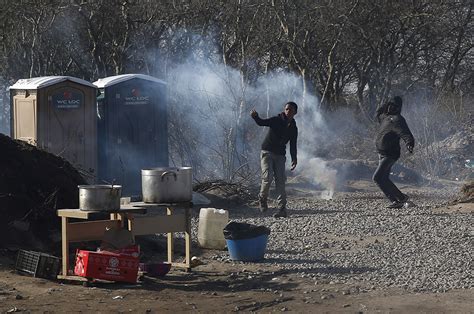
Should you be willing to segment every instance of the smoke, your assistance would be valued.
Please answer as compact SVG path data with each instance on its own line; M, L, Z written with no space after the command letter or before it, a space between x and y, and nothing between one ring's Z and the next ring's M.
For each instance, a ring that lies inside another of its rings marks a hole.
M303 159L304 164L300 166L299 172L311 181L309 182L316 185L320 185L324 188L321 194L321 198L328 200L332 199L336 188L338 172L337 170L330 167L326 161L320 158L314 157L313 158L305 156Z
M168 70L167 80L169 88L171 162L175 165L192 165L197 179L212 178L235 179L235 171L245 167L259 179L259 152L261 143L267 131L265 127L258 127L250 116L250 109L256 109L262 119L281 113L286 102L293 101L299 105L298 113L295 117L299 131L298 138L298 164L294 175L307 177L310 182L325 187L327 197L332 197L335 186L337 171L330 168L324 160L314 157L319 147L323 146L331 133L319 109L319 99L305 90L302 78L282 70L271 72L248 83L240 71L212 60L219 58L200 58L198 53L192 53L185 62L171 66ZM182 137L176 137L176 133L181 133ZM291 161L287 152L288 163Z

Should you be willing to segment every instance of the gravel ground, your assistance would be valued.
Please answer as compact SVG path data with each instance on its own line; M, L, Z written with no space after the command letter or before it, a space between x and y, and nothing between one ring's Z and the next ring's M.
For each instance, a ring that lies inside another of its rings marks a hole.
M410 291L445 292L454 289L474 289L474 275L472 259L474 255L474 221L472 213L440 213L433 210L445 206L454 195L441 189L424 190L420 189L409 193L414 205L400 209L385 209L387 204L380 193L368 192L338 193L333 200L324 200L313 197L288 197L289 219L276 219L271 216L273 212L261 214L254 208L229 209L230 219L269 227L271 231L264 262L320 283L350 284L364 282L373 289L382 289L390 287L400 287ZM226 251L217 252L212 258L223 262L230 261ZM192 221L194 239L196 239L197 223L197 214Z

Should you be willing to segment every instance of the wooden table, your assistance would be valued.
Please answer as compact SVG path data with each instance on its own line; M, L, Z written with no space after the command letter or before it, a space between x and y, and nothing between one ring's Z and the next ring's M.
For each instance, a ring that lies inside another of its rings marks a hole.
M57 211L57 215L62 219L62 274L57 278L64 279L81 279L76 276L69 276L69 243L74 242L101 240L106 229L117 228L124 228L132 232L133 236L154 234L161 233L167 233L167 244L168 262L174 266L183 268L189 271L191 268L191 227L190 222L192 202L156 204L152 204L140 202L132 202L121 206L120 210L111 212L95 211L83 211L79 209L61 209ZM174 262L174 232L184 232L185 236L185 258L184 262ZM86 221L80 222L71 222L71 219L81 219ZM158 214L166 207L166 215ZM184 209L184 213L176 213L176 209Z

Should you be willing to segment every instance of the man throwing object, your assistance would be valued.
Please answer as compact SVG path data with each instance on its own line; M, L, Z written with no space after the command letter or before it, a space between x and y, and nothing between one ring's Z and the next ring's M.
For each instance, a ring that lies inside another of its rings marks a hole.
M382 191L391 203L386 207L391 208L402 208L409 198L407 194L402 193L390 179L391 168L400 157L400 138L405 142L408 152L412 153L415 143L414 138L403 116L401 116L402 104L402 98L396 95L392 101L387 103L378 109L376 117L380 125L376 138L376 146L379 156L379 164L373 176L374 181Z
M270 128L261 146L261 170L262 174L261 183L261 187L259 196L260 210L263 212L268 209L267 201L271 183L274 177L277 195L278 207L278 212L273 216L276 218L287 217L286 207L287 201L285 187L286 177L285 173L286 153L286 144L290 141L291 170L294 170L297 164L297 139L298 131L294 117L297 112L297 104L293 102L289 102L285 104L284 111L276 116L266 119L260 118L255 110L251 110L251 116L259 126L266 126Z

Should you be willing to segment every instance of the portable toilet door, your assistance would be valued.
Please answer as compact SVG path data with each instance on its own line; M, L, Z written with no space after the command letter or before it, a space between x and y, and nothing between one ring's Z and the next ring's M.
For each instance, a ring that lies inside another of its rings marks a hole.
M97 99L98 107L98 116L99 170L99 177L102 181L122 185L122 191L124 195L134 196L141 194L141 169L168 166L168 145L166 83L151 76L140 74L125 74L100 79L93 83L99 88L100 94Z
M89 182L94 182L97 175L97 131L96 98L97 91L96 86L82 79L66 76L47 76L20 80L10 87L11 101L11 134L12 138L23 140L49 152L65 158L79 170Z

